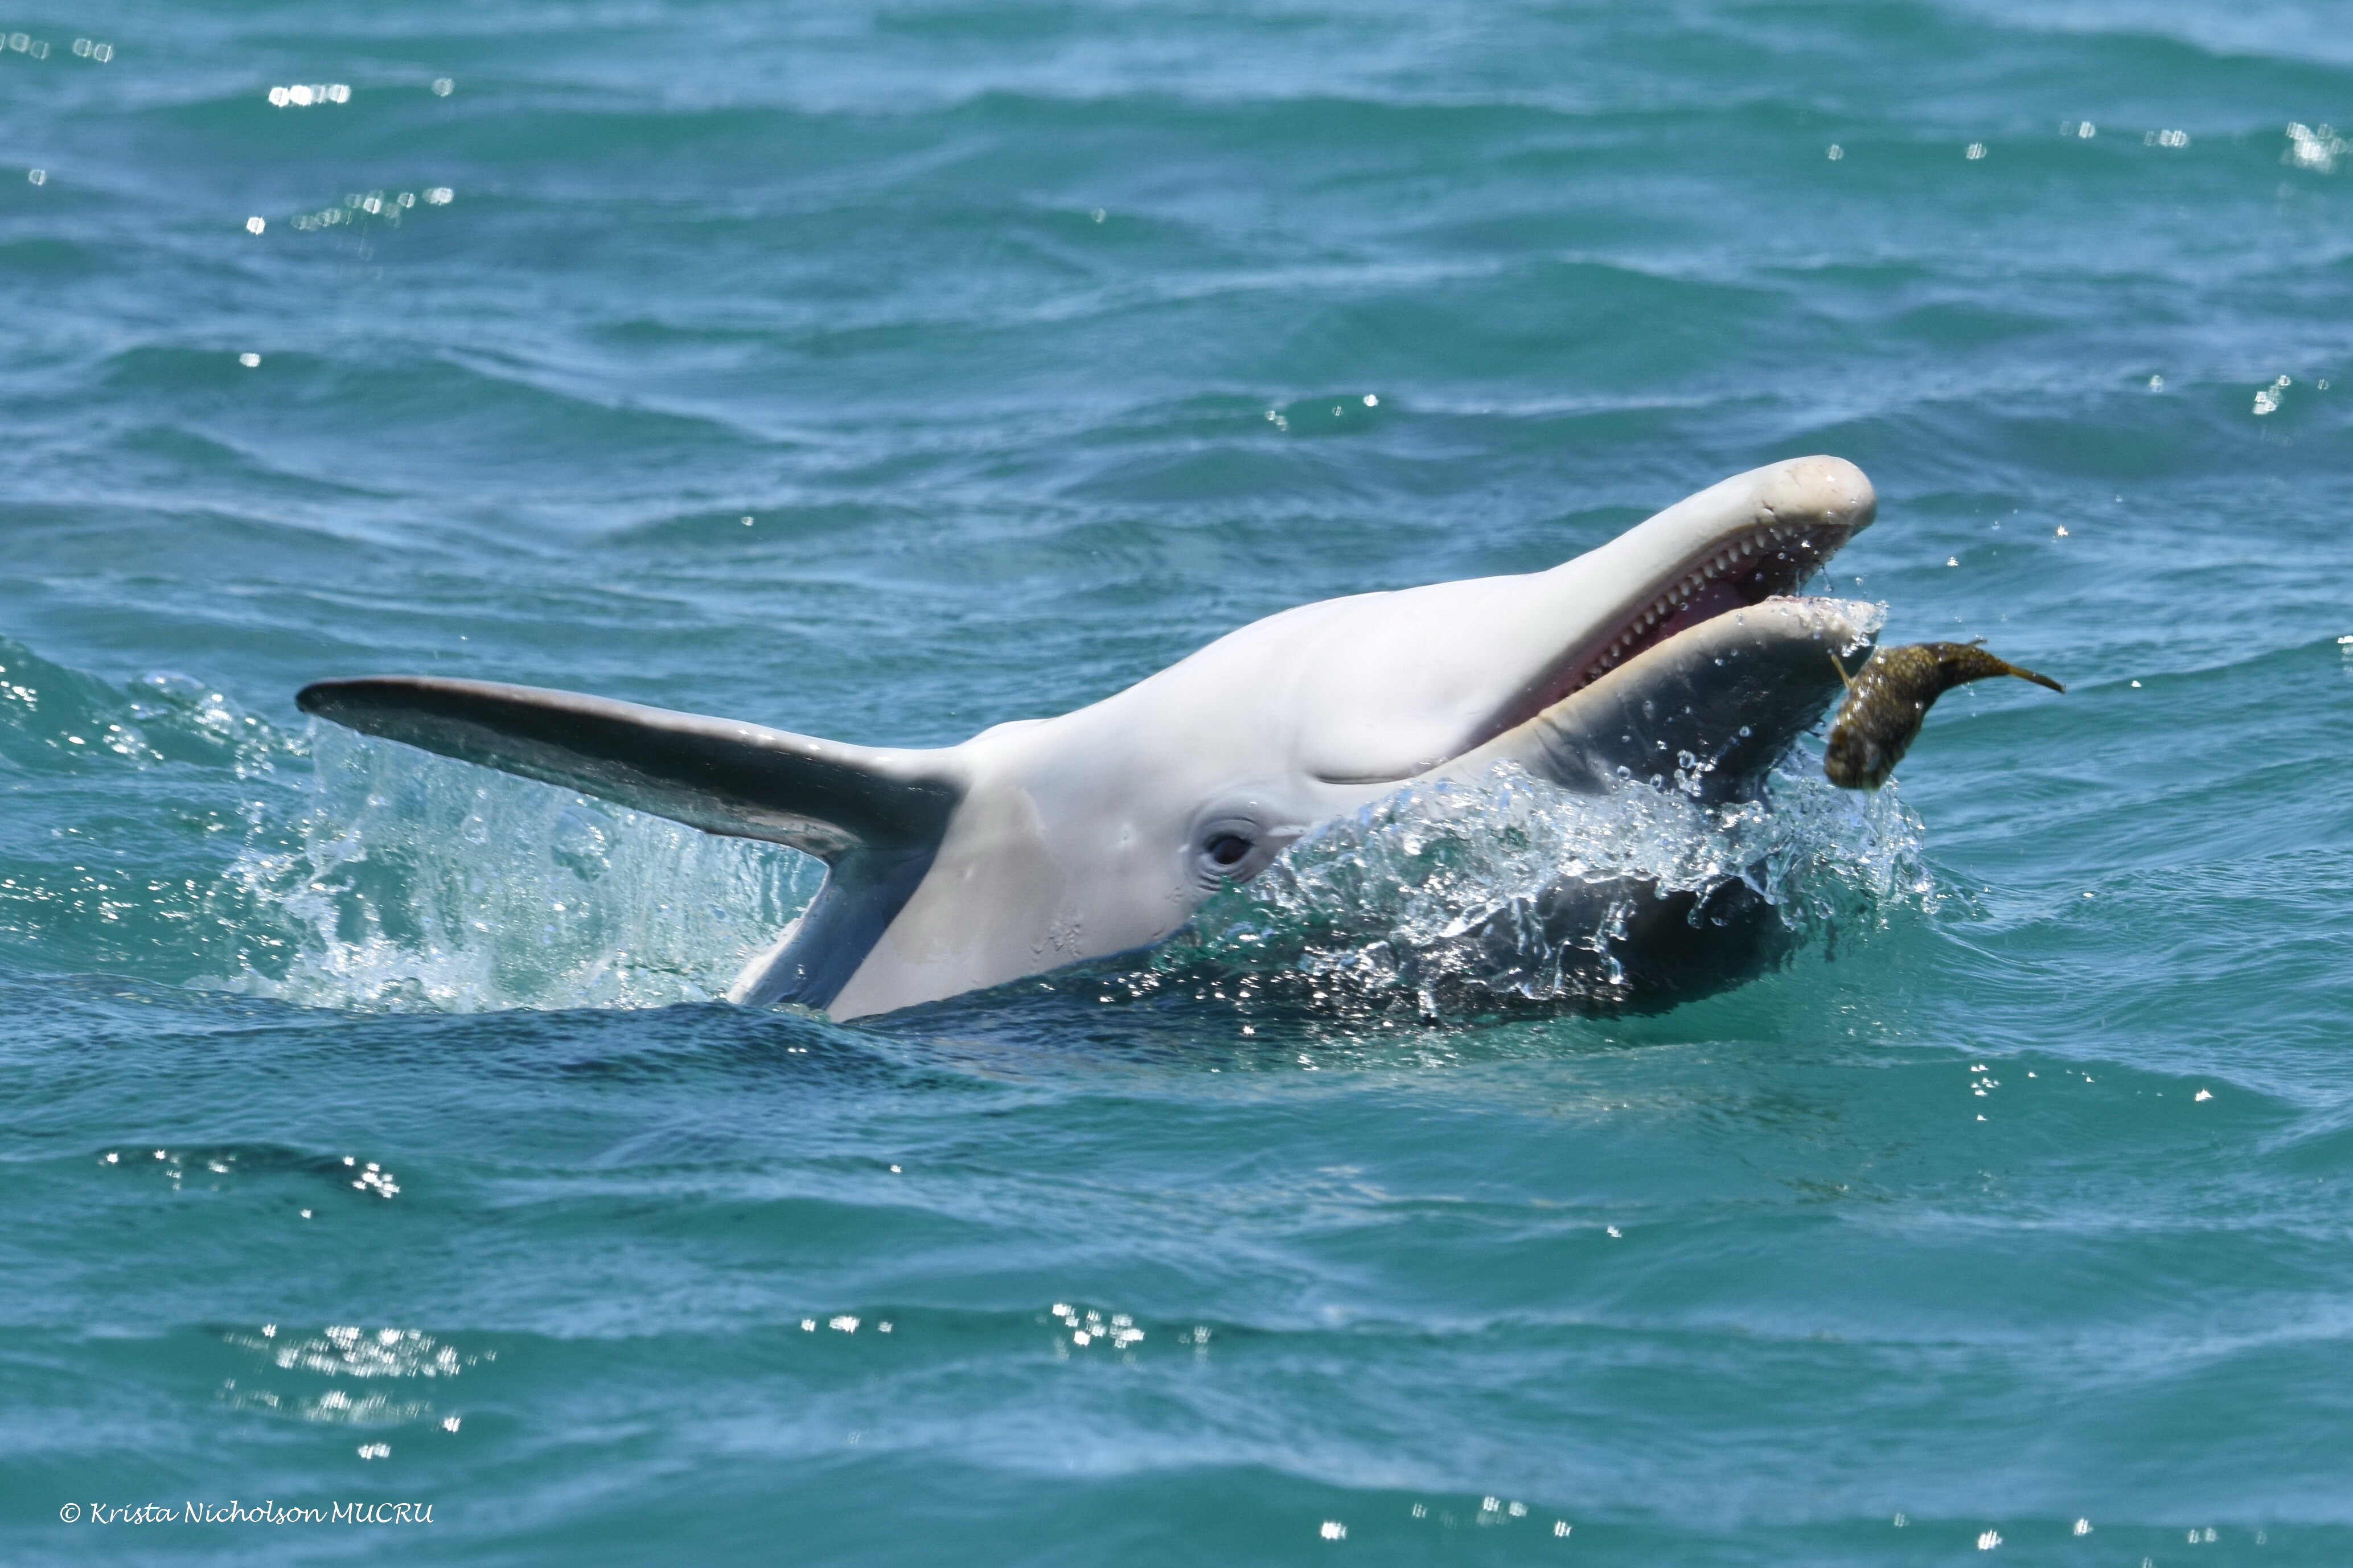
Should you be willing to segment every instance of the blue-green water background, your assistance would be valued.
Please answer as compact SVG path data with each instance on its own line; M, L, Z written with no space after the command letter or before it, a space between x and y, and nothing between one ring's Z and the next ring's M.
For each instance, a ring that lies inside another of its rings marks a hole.
M9 1562L2338 1563L2353 1556L2353 55L2338 5L2131 4L895 3L20 7L0 95L0 1552ZM1891 637L1982 635L2072 690L1971 689L1940 706L1902 777L1911 868L1759 983L1651 1017L1419 1018L1415 1008L1242 1001L1215 965L1135 1002L1032 985L853 1028L706 1000L811 889L805 863L306 727L290 693L320 674L407 669L554 684L872 742L926 743L1093 700L1260 614L1331 594L1549 565L1725 473L1811 450L1860 461L1883 501L1832 586L1889 603ZM64 1506L430 1501L428 1527L62 1524ZM272 85L348 84L348 101L272 108Z

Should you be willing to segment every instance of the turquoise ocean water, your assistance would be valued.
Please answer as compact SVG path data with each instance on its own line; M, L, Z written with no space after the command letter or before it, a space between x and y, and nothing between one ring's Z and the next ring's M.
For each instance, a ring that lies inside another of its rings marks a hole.
M0 1558L9 1563L2335 1564L2353 1559L2353 30L2335 4L351 4L21 6L0 65ZM1818 450L1862 464L1882 510L1823 587L1887 604L1890 637L1975 637L2070 684L1951 695L1875 807L1793 775L1777 789L1776 887L1803 940L1784 967L1713 998L1637 1016L1438 984L1446 921L1574 852L1576 822L1536 806L1399 807L1312 843L1160 955L851 1026L711 1000L814 889L811 863L310 725L290 700L313 677L401 669L556 685L875 743L934 743L1102 697L1250 618L1330 595L1549 565L1731 471ZM106 1509L293 1508L430 1503L431 1524L131 1522Z

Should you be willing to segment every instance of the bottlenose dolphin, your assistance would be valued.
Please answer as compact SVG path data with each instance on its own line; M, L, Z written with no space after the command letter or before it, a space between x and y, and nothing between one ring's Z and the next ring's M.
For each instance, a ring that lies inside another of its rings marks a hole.
M406 675L321 680L298 694L301 708L349 727L585 793L712 832L783 843L825 860L829 872L813 902L733 983L732 1001L821 1007L844 1019L892 1011L1162 942L1221 886L1254 876L1310 829L1423 781L1473 780L1506 763L1575 791L1684 775L1680 787L1709 802L1748 793L1842 689L1832 648L1849 655L1869 644L1849 605L1787 596L1874 515L1873 489L1852 463L1819 456L1778 463L1718 483L1552 570L1343 597L1284 611L1239 629L1117 694L1059 718L1003 722L946 749L872 748L582 695L520 686ZM1662 918L1623 933L1620 943L1705 944L1705 922Z

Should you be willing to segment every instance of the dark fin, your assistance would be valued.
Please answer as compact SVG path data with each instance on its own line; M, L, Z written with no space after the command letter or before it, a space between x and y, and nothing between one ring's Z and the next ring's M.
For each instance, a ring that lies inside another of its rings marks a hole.
M717 834L780 842L833 862L858 850L930 858L963 789L937 752L872 750L753 725L539 688L423 677L381 677L319 681L303 689L296 700L302 710L361 731L591 795Z

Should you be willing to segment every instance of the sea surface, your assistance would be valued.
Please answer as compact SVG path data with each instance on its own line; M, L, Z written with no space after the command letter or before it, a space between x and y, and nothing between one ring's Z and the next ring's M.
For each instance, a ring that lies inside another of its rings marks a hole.
M0 1548L7 1563L2344 1564L2353 1550L2353 36L2341 4L2076 0L1607 5L1306 0L34 4L0 34ZM1861 463L1882 504L1818 589L1885 605L1890 640L1977 637L2069 687L1972 686L1939 704L1890 793L1841 795L1799 754L1752 823L1796 950L1764 977L1662 1012L1598 1011L1543 979L1457 984L1447 934L1596 849L1593 821L1532 795L1397 803L1322 835L1158 952L851 1026L715 999L816 888L814 862L312 725L291 697L318 676L404 670L554 685L871 743L932 744L1100 699L1251 618L1323 596L1552 565L1729 472L1812 451Z

